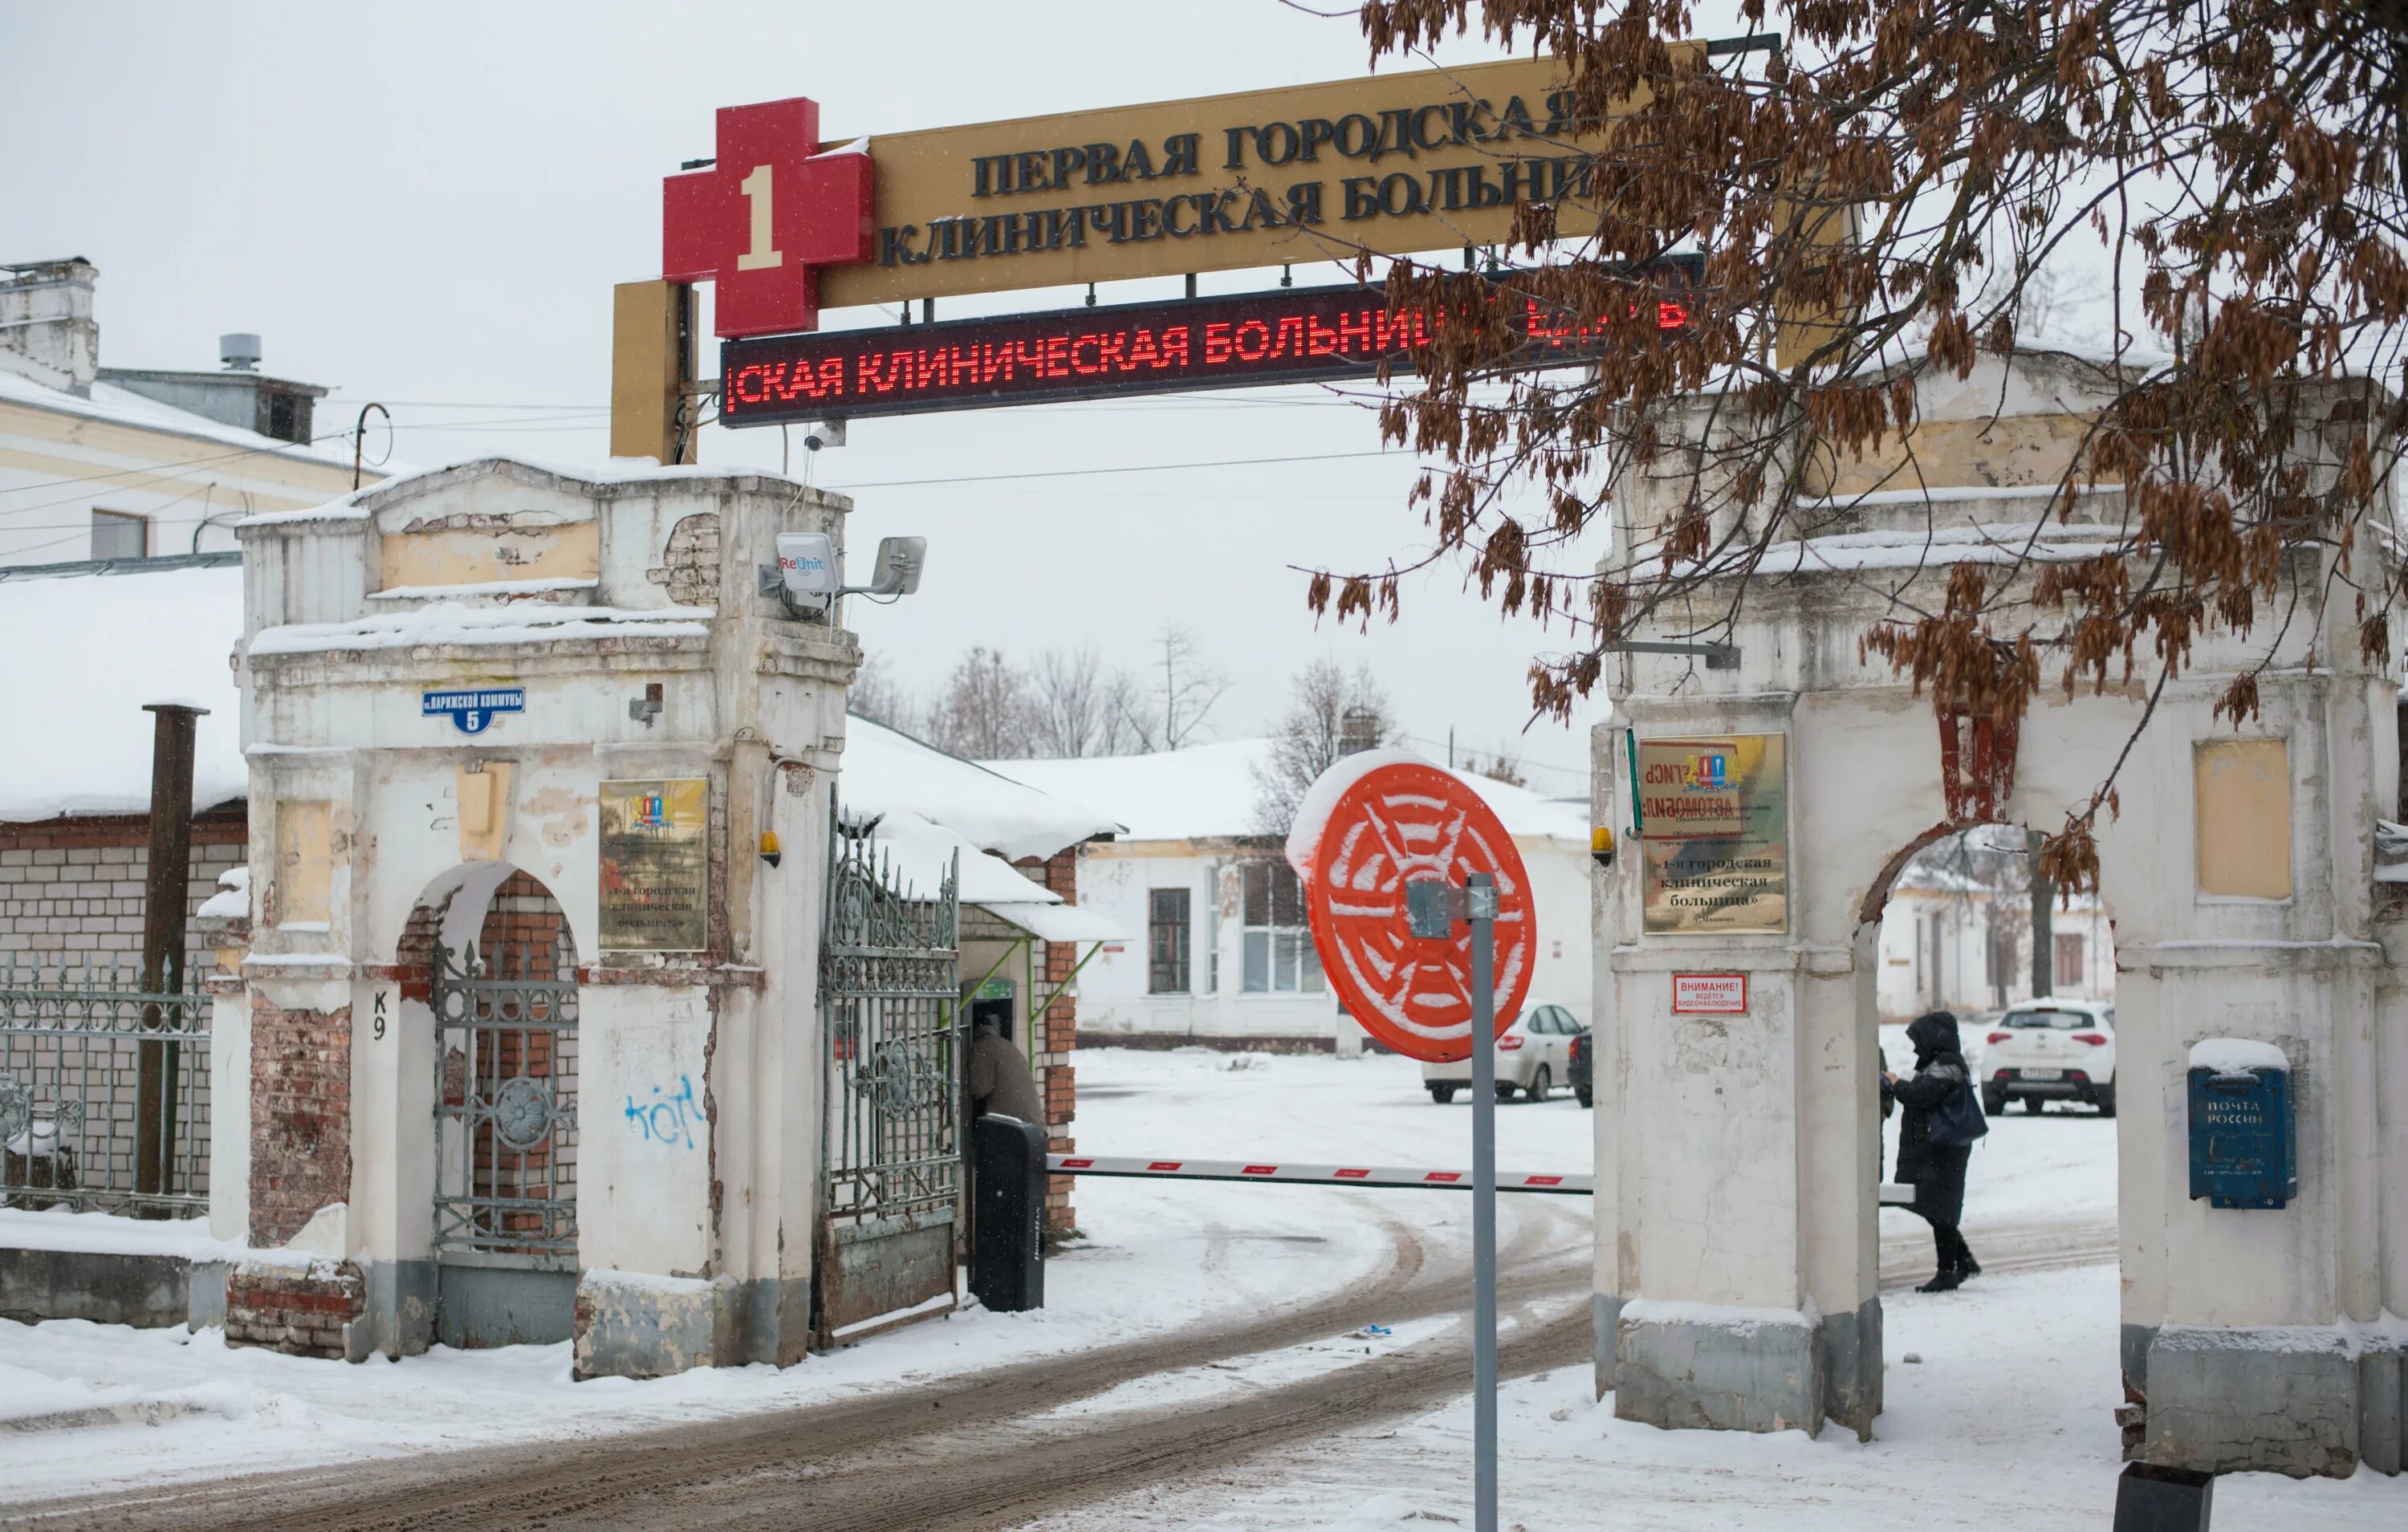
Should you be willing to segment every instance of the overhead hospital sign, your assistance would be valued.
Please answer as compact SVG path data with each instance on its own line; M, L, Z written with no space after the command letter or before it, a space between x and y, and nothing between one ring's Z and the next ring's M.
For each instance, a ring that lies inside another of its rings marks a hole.
M1519 203L1549 204L1564 235L1579 234L1600 123L1577 122L1559 62L1545 57L842 141L824 140L817 104L800 97L720 110L715 159L665 181L663 276L671 282L714 281L718 335L734 337L815 330L820 309L977 293L1505 244Z

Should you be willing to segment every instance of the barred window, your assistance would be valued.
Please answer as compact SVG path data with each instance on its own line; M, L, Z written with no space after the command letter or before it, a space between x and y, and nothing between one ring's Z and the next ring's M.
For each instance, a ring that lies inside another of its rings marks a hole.
M1191 920L1190 915L1190 891L1183 888L1160 888L1150 890L1149 928L1149 994L1184 994L1190 990Z

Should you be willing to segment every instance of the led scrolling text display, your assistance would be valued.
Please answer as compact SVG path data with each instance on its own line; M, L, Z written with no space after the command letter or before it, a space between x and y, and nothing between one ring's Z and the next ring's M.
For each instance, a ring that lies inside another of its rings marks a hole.
M1425 315L1389 312L1380 290L1349 285L866 330L732 340L723 347L722 423L731 426L762 425L824 418L853 418L1244 384L1316 381L1370 375L1384 358L1397 371L1409 371L1412 349L1429 341ZM1525 338L1525 366L1566 365L1597 354L1607 343L1684 327L1688 322L1689 265L1667 263L1616 321L1581 325L1498 290L1494 301L1514 305L1513 323Z

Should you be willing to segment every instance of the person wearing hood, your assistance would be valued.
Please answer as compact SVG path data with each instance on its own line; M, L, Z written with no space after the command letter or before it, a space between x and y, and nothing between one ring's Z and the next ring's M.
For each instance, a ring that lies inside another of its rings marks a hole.
M1948 1011L1932 1011L1914 1020L1906 1032L1915 1051L1915 1073L1904 1079L1884 1071L1882 1093L1901 1107L1898 1179L1916 1187L1913 1210L1932 1225L1938 1267L1935 1277L1916 1289L1920 1292L1949 1292L1981 1270L1959 1230L1971 1146L1936 1143L1930 1138L1933 1116L1958 1092L1971 1090L1971 1071L1961 1051L1956 1018Z

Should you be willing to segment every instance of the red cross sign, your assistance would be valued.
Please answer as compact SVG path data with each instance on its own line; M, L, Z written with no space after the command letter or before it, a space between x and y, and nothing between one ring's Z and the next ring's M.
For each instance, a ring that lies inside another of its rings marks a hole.
M670 282L716 282L715 332L723 337L792 333L817 329L817 269L866 261L870 257L873 224L872 163L865 151L821 152L818 104L799 97L718 110L716 164L706 169L665 178L662 276Z

